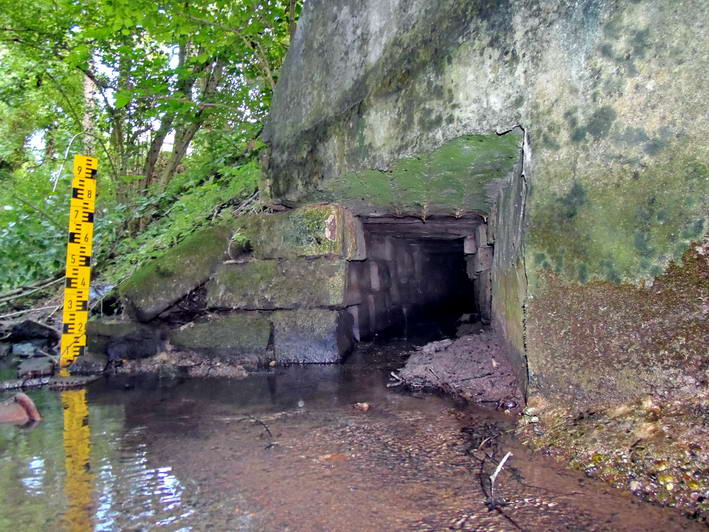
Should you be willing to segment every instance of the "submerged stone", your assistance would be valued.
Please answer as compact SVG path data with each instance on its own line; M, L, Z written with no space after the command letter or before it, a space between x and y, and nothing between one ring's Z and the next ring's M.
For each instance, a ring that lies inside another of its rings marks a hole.
M178 330L171 331L168 336L171 344L177 348L215 356L222 356L239 359L244 358L261 363L265 361L271 335L271 324L268 319L257 313L238 313L224 316L220 316L186 326Z
M319 258L312 260L298 259L281 261L273 260L259 260L238 264L223 264L207 286L207 306L211 308L227 308L247 310L325 307L342 306L344 302L347 261L335 258Z
M111 360L125 360L145 358L155 355L159 352L163 342L162 335L159 329L138 323L125 321L105 320L98 320L87 323L87 345L89 353L95 355L100 359L105 355Z
M151 320L209 278L211 274L223 260L228 241L233 231L227 223L206 228L192 235L160 257L147 264L121 285L119 292L125 308L131 318L143 322Z
M34 358L23 360L19 365L17 373L18 378L32 378L52 375L54 370L54 363L49 357L42 357L40 358Z
M352 330L352 315L345 311L336 311L321 309L307 310L279 311L273 313L274 337L274 349L276 360L281 363L335 363L340 361L345 354L349 352L353 345Z

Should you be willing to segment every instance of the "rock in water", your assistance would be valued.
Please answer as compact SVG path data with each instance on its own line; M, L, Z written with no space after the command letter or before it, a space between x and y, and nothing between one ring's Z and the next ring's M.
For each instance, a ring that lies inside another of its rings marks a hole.
M11 423L22 425L31 422L37 422L42 419L33 401L25 393L18 393L10 400L0 404L0 422Z

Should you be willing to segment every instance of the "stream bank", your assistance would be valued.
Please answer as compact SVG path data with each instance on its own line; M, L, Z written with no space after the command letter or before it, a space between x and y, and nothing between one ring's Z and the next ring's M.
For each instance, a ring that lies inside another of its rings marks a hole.
M46 420L31 430L0 426L0 478L6 495L0 503L0 522L4 528L61 526L69 516L97 529L136 528L261 530L268 529L314 530L556 530L568 528L598 531L683 530L704 529L674 511L647 504L538 455L531 455L512 434L515 418L493 410L478 410L429 393L404 393L388 386L392 369L401 366L405 346L394 344L385 349L368 343L342 365L291 366L256 372L241 380L221 379L162 380L154 376L116 376L91 384L85 391L88 411L87 434L90 450L80 484L71 484L84 498L65 498L68 479L64 472L62 394L43 389L30 392ZM489 510L489 478L503 454L513 453L496 480L495 497L505 504Z

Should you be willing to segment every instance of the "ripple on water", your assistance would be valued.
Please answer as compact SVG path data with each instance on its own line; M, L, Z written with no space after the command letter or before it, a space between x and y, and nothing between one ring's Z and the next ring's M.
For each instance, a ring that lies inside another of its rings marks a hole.
M202 530L211 526L214 530L506 530L515 528L495 512L488 512L479 486L478 469L462 430L476 417L506 424L495 414L466 410L438 396L415 396L385 387L392 361L387 352L376 351L363 363L356 358L346 365L283 368L254 375L240 381L119 381L97 382L88 389L85 403L52 391L30 392L45 420L32 430L0 425L0 530L92 529L99 530ZM692 528L695 524L670 511L644 505L606 487L527 454L516 441L506 440L505 445L513 446L515 456L500 477L500 491L510 503L505 510L526 529L640 530ZM352 407L358 401L372 404L366 412Z

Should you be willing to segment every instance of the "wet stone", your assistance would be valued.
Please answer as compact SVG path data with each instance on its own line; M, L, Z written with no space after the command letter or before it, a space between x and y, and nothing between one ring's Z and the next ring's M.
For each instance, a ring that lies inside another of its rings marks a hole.
M0 359L1 359L5 357L11 353L12 349L12 344L3 342L0 342Z
M46 357L39 358L35 358L23 360L19 365L17 373L18 378L33 378L52 375L54 370L54 364L52 360Z
M124 360L145 358L158 354L163 342L161 331L156 328L133 322L109 320L98 320L87 323L88 351L96 355L100 358L105 355L111 360Z
M17 343L12 345L11 352L13 356L22 357L30 357L34 355L38 348L37 344L30 342L25 342L23 343Z
M353 315L346 311L336 311L321 309L309 310L279 311L273 313L274 335L274 350L277 363L338 363L342 358L353 347L352 328Z
M59 333L53 328L39 322L32 320L23 320L23 321L14 325L11 329L8 340L16 342L21 342L27 340L39 340L58 341L60 337Z

